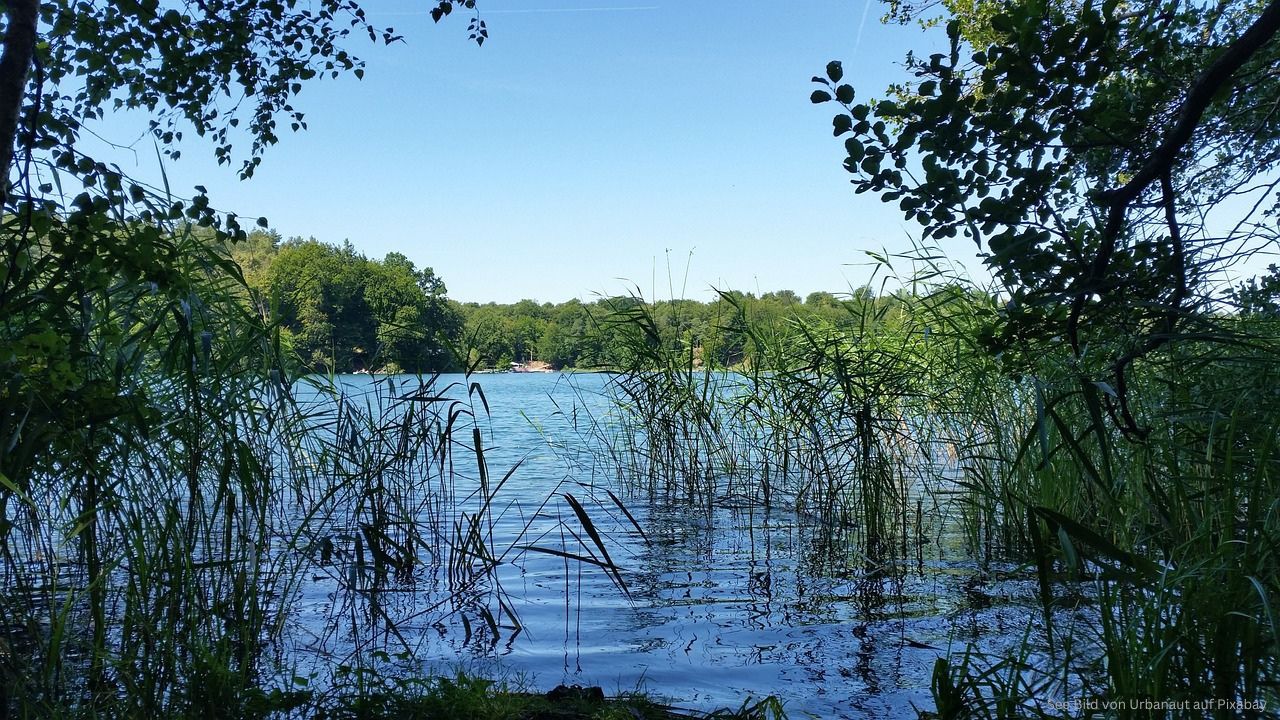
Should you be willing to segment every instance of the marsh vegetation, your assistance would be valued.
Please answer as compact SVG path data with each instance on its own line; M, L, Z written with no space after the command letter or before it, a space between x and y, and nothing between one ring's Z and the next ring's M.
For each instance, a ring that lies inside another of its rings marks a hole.
M214 210L205 188L179 198L163 174L188 126L249 179L283 124L306 127L293 102L306 80L365 70L342 46L352 32L388 44L402 39L348 0L223 2L14 2L5 3L0 78L0 244L0 711L16 717L294 716L669 717L673 710L645 698L604 705L595 684L617 678L619 695L647 677L724 718L911 712L950 718L1265 716L1279 708L1280 472L1280 270L1235 283L1231 270L1275 248L1280 141L1280 2L889 2L889 20L933 24L947 51L906 60L913 79L863 103L838 60L813 77L812 103L830 108L854 188L895 204L925 243L912 252L873 254L880 280L838 295L721 293L713 303L621 297L549 307L451 304L440 278L396 252L371 261L353 248L247 232L238 216ZM87 154L81 133L114 111L145 114L162 170L151 184ZM461 658L588 683L541 698L440 664ZM555 364L612 369L610 377L477 380L472 371L537 354ZM931 243L961 236L976 242L991 280L968 280ZM475 4L438 1L429 11L436 22L465 9L477 45L489 37ZM417 373L350 376L338 372L380 369Z

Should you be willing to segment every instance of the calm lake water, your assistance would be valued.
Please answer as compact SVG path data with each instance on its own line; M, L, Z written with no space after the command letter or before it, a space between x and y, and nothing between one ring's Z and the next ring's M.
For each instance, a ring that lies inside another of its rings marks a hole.
M630 596L603 568L546 552L510 549L497 567L494 582L473 590L488 603L497 633L474 607L448 612L439 584L448 572L441 567L389 585L372 611L365 595L352 602L341 571L311 574L297 597L299 624L287 660L304 672L311 660L342 660L351 647L376 638L334 633L332 624L354 613L368 613L374 625L396 625L379 636L389 654L406 649L437 673L461 666L485 675L526 679L543 690L559 684L599 685L609 693L640 688L672 699L676 705L704 709L739 704L745 696L779 695L791 717L909 717L913 706L931 709L930 678L936 659L975 640L990 653L1018 645L1029 619L1039 612L1033 583L1017 569L970 563L945 535L934 539L918 564L892 578L866 572L835 531L787 508L704 511L676 502L623 494L613 469L592 449L587 428L593 420L608 429L607 375L508 374L476 376L488 400L489 416L480 420L492 482L519 464L494 501L491 547L534 546L580 555L599 554L564 494L577 498L600 534ZM374 380L364 375L339 379L354 398L373 391ZM463 471L455 491L464 496L476 473ZM604 490L614 490L636 521L634 526ZM462 376L443 376L436 387L465 382ZM448 391L455 398L467 396L461 384ZM504 606L519 618L519 628L505 616Z

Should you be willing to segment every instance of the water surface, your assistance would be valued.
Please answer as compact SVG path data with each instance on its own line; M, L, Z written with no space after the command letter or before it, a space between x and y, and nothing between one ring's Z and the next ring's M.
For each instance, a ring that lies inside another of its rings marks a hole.
M301 588L292 661L306 669L308 659L341 660L356 642L367 648L375 638L391 654L405 650L440 673L459 665L484 674L529 680L544 690L559 683L603 686L607 693L644 688L684 706L705 709L738 704L747 696L778 695L792 717L899 717L933 705L928 690L935 660L977 639L991 653L1015 644L1038 608L1032 584L1014 569L966 562L948 535L934 536L915 564L898 572L876 571L856 555L843 530L788 508L693 509L679 499L626 494L617 482L616 468L600 455L591 427L609 429L608 375L503 374L472 377L482 385L489 413L479 412L491 484L516 466L492 506L491 546L505 551L493 582L474 588L478 603L450 611L441 588L447 569L425 567L380 592L376 612L347 596L342 571L314 574ZM619 578L594 565L527 548L532 546L600 559L600 553L565 495L577 499L602 538ZM331 625L356 611L396 630L361 637L336 635ZM456 493L464 506L479 477L465 455L459 460ZM339 380L353 397L374 393L374 378L349 375ZM442 376L435 386L466 400L463 376ZM628 518L606 491L611 489L633 517ZM487 618L474 608L491 607Z

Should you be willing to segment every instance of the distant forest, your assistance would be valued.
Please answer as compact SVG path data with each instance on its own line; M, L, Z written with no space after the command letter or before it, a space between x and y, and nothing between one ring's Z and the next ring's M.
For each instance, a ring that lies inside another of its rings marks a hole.
M652 303L635 296L606 297L586 304L575 298L558 304L522 300L513 304L458 302L449 299L444 281L430 268L418 268L401 253L391 253L381 260L366 258L349 243L339 246L297 237L286 240L273 231L255 231L229 251L242 270L256 311L280 319L281 342L305 368L320 372L422 372L509 368L512 362L541 361L556 369L606 369L628 366L637 331L649 335L640 341L689 351L696 366L734 367L750 361L753 353L752 328L777 327L791 317L839 325L861 322L869 290L859 288L846 295L815 291L803 298L788 289L754 295L728 290L714 301L670 300ZM891 295L875 303L883 309L896 301Z

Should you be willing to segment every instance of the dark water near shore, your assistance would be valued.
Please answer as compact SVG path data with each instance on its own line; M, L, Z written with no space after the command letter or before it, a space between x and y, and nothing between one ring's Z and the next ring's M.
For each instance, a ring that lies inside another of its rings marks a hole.
M999 653L1018 644L1037 607L1033 582L1016 568L967 562L957 539L941 532L903 573L868 572L836 529L790 509L697 509L674 500L624 495L611 468L587 446L589 421L609 426L605 375L520 374L479 376L491 413L482 420L490 475L497 477L520 464L495 501L492 546L536 545L584 555L595 550L563 494L578 498L603 537L630 596L602 568L537 551L509 552L495 571L503 602L520 619L518 632L495 604L496 633L477 614L426 612L431 586L425 578L391 587L375 621L397 618L395 635L384 633L388 653L407 649L438 673L460 666L486 675L524 679L543 689L562 683L602 686L607 693L642 688L685 706L704 709L737 704L746 696L779 695L791 717L895 717L911 715L912 706L931 709L930 678L935 660L976 640L988 652ZM297 602L300 623L288 660L304 671L315 658L338 659L361 638L328 637L325 626L344 613L340 576L314 575L302 586ZM373 389L373 378L352 375L339 380L356 397ZM635 519L638 530L604 491L614 490ZM441 386L464 378L444 376Z

